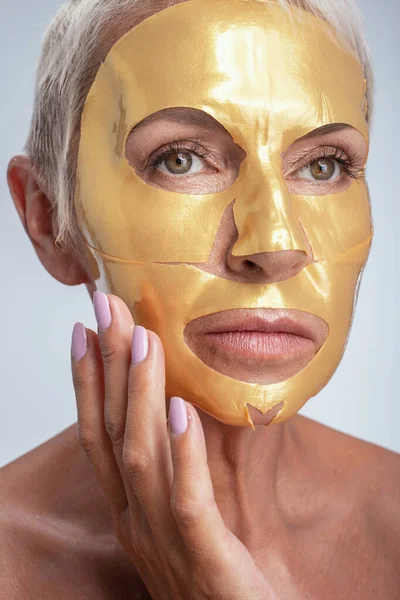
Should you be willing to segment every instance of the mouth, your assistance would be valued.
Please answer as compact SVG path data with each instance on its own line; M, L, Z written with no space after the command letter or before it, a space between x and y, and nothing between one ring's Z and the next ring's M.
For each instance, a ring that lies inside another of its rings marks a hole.
M236 379L257 383L273 383L287 379L306 366L317 353L327 339L328 327L325 321L316 316L302 311L283 309L233 309L201 317L188 324L185 330L185 341L189 348L206 364L215 370Z
M314 344L315 340L312 329L290 317L269 318L265 316L249 316L236 321L232 315L227 315L227 322L219 325L203 334L209 337L210 342L225 347L227 351L235 352L242 355L246 354L265 359L285 356L290 353L299 351L302 345Z

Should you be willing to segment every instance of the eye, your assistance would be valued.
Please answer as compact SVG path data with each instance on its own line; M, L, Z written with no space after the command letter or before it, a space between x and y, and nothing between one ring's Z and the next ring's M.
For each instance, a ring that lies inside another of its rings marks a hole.
M182 151L162 155L158 159L158 169L162 172L169 174L178 175L194 174L199 172L203 169L205 165L204 161L193 152Z
M342 166L335 160L331 158L320 158L299 169L294 174L295 179L301 179L311 181L335 181L342 173Z

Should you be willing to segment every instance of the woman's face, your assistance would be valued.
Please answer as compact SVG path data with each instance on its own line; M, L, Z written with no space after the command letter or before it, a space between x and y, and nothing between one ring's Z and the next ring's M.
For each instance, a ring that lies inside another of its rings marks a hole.
M314 17L296 8L289 14L274 3L265 4L254 0L191 0L150 17L117 42L100 69L85 104L79 150L76 206L98 289L119 295L129 306L136 322L157 332L165 345L168 395L180 395L227 424L252 425L247 404L264 413L281 404L277 422L289 418L327 383L340 361L351 324L357 284L368 254L372 234L368 194L362 176L368 152L364 75L360 63L338 45L330 30Z

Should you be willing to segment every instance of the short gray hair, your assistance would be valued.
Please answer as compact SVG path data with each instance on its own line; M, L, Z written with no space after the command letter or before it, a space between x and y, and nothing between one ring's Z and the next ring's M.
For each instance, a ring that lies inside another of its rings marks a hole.
M74 196L81 116L86 97L102 61L119 38L146 17L175 3L174 0L98 0L69 0L61 8L49 26L44 36L37 73L34 108L30 131L25 150L33 162L37 175L47 188L53 208L53 225L57 233L56 244L81 249L73 200ZM341 41L351 49L363 65L367 81L368 119L371 117L373 94L373 77L369 52L363 33L362 17L353 0L277 0L282 7L300 6L332 25Z

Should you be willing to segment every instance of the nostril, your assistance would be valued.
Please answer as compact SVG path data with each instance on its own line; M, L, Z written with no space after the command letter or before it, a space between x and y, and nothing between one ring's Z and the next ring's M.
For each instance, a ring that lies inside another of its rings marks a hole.
M253 270L260 267L255 263L251 261L246 259L244 262L245 266L252 270Z
M244 256L233 256L231 253L227 258L226 265L230 272L230 276L225 278L229 279L261 284L270 283L281 281L294 277L310 262L310 258L305 252L297 250L281 250L274 252L267 252Z
M265 275L264 269L262 265L261 265L256 262L249 260L245 260L243 263L244 269L242 270L246 273L251 274L252 277L256 276L257 277Z

